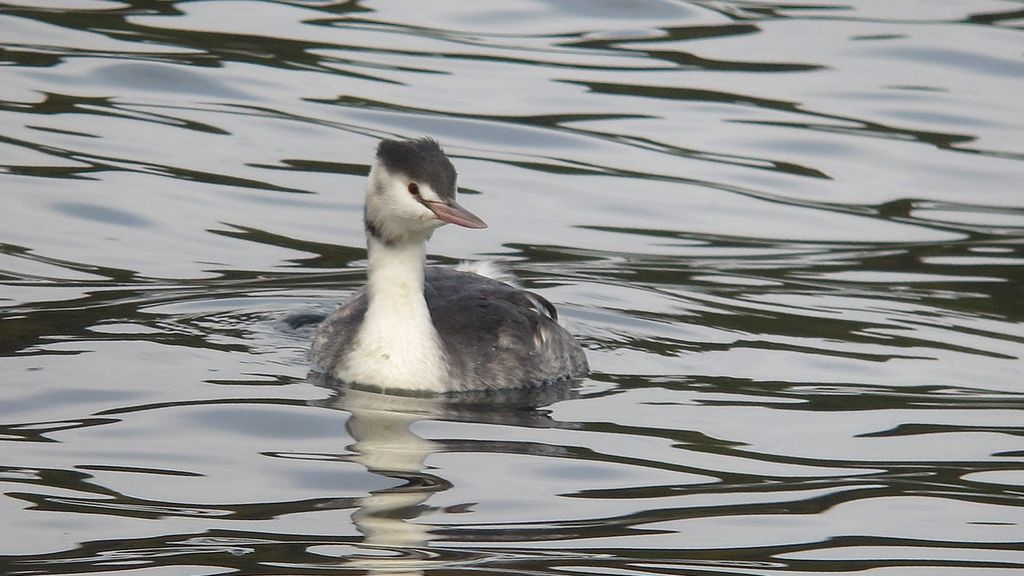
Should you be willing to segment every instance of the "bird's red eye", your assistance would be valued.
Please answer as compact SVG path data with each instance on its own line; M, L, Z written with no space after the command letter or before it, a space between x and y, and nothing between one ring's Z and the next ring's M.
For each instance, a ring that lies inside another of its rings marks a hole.
M420 193L418 184L414 182L408 184L408 190L410 194L416 197L419 197Z

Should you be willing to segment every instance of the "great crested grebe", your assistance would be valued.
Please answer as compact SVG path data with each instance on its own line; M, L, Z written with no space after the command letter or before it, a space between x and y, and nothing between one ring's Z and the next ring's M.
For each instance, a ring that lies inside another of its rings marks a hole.
M364 216L368 254L368 284L322 322L314 339L311 356L315 369L341 381L393 390L441 393L526 387L584 376L590 370L583 350L558 322L554 307L546 299L496 278L481 266L481 273L438 266L425 267L426 242L438 227L450 223L469 228L485 228L487 224L456 202L456 169L435 140L426 138L407 141L381 140L366 191Z

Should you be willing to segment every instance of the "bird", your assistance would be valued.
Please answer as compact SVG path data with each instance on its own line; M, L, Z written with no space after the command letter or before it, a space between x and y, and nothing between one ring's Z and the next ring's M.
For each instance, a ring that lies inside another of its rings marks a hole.
M584 349L559 322L555 307L540 295L524 290L488 264L465 267L426 266L426 244L435 230L448 223L474 230L488 227L485 222L457 202L457 171L437 140L425 138L379 141L365 192L364 223L367 241L367 284L322 321L314 336L310 354L312 371L343 383L401 392L436 394L526 388L574 380L590 373Z

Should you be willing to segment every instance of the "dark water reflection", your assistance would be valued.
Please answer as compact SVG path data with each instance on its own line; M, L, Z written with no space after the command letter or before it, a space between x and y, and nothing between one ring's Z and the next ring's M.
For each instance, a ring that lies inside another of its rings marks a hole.
M756 2L502 2L447 6L397 2L180 2L66 0L0 4L0 195L0 574L136 573L586 574L1013 574L1023 570L1024 430L1024 216L1020 38L1024 12L1019 1L783 4ZM362 282L361 189L377 137L437 135L456 161L465 202L493 225L485 232L439 231L430 247L435 263L498 257L552 301L587 348L595 374L572 388L513 398L420 399L325 387L306 378L310 323Z

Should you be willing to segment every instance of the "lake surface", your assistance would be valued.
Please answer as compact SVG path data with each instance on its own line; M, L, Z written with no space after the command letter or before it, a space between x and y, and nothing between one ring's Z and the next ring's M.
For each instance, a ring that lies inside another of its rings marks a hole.
M332 2L38 0L0 3L0 545L0 573L149 575L264 574L781 575L855 573L875 576L1020 574L1024 569L1024 5L1018 1L670 1ZM540 390L528 397L445 401L331 387L307 377L311 329L286 320L324 314L364 282L362 192L378 138L437 136L459 169L463 204L492 225L485 231L442 228L429 246L432 262L504 259L528 287L552 300L588 352L594 374L568 388Z

